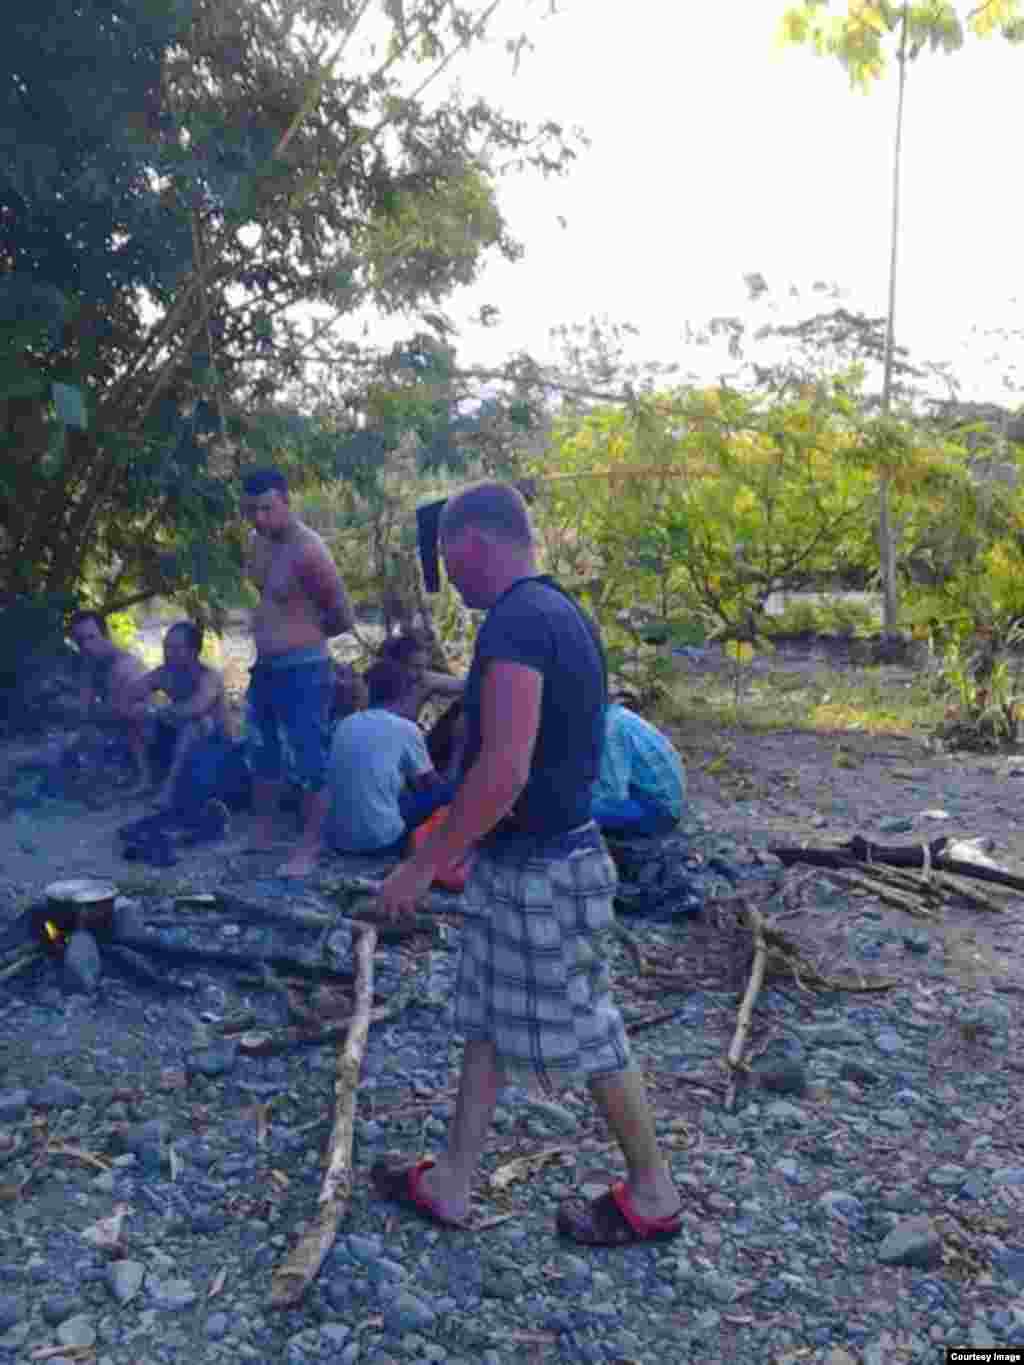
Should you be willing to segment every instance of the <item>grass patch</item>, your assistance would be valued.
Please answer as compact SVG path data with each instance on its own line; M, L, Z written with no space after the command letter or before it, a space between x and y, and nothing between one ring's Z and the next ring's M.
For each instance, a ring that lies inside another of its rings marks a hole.
M822 670L811 674L776 671L748 675L739 679L726 673L673 680L656 718L683 738L706 741L708 730L737 730L760 734L781 730L803 730L820 733L897 734L931 734L943 719L944 707L922 675L908 679L906 675L870 668L842 671Z

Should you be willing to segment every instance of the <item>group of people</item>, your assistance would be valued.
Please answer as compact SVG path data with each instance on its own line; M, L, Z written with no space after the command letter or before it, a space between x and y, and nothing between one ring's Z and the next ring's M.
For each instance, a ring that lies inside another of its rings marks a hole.
M686 796L682 762L666 738L629 708L608 702L604 655L598 629L554 580L538 572L529 512L520 492L505 483L482 483L447 501L439 516L440 547L449 579L469 607L487 611L466 679L430 673L422 644L411 636L388 642L363 677L332 664L326 641L352 628L353 611L327 546L294 515L284 475L273 469L250 473L243 486L245 512L254 529L249 571L261 594L251 625L256 651L246 703L246 750L257 848L272 847L284 779L300 792L301 829L280 873L299 877L312 871L324 840L343 850L387 850L404 856L378 892L381 914L398 917L414 910L441 870L470 858L453 1020L465 1043L457 1103L443 1153L411 1163L378 1163L371 1174L380 1195L440 1224L464 1225L469 1215L471 1185L502 1085L521 1078L549 1088L582 1075L623 1152L628 1176L595 1201L569 1200L558 1210L559 1231L580 1243L610 1245L670 1239L682 1231L680 1204L610 985L603 940L612 923L616 873L601 832L658 834L676 825ZM160 713L171 762L166 782L180 776L190 748L225 727L223 683L200 661L201 631L185 622L168 630L163 666L148 673L109 640L101 618L81 612L70 630L87 663L87 701L91 716L119 726L146 777L146 701L158 689L170 699ZM451 699L442 753L431 754L415 717L429 694ZM441 808L447 812L428 837L410 842L408 833Z

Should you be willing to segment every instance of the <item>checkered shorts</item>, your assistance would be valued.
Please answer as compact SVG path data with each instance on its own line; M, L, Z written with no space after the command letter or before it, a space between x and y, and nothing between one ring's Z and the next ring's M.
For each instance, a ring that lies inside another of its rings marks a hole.
M617 1074L629 1067L630 1054L622 1018L611 998L609 976L602 949L612 923L616 869L603 846L578 849L561 857L511 857L481 849L475 855L465 894L465 911L455 1005L455 1029L467 1039L491 1042L507 1079L520 1078L524 1072L550 1090L575 1078Z

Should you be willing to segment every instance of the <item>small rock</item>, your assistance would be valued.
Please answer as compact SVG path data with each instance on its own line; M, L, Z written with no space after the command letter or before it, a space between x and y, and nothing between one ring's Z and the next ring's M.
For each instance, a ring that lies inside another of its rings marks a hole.
M0 1296L0 1332L5 1332L15 1325L21 1318L24 1310L22 1304L16 1299L10 1296Z
M90 995L96 991L102 974L102 967L98 946L93 935L85 930L76 930L68 939L63 958L63 982L66 992L79 992Z
M930 1184L946 1188L951 1188L960 1186L968 1175L967 1169L961 1166L952 1164L936 1167L929 1172L927 1179Z
M30 1094L30 1105L35 1108L47 1109L58 1108L73 1108L83 1104L85 1095L76 1087L58 1076L52 1076Z
M819 1198L818 1203L825 1213L832 1217L839 1218L847 1222L859 1220L864 1214L864 1207L860 1200L848 1192L840 1190L827 1190Z
M920 819L929 821L938 822L947 820L951 818L949 812L942 809L931 809L920 812Z
M423 1330L432 1326L436 1319L436 1312L421 1299L403 1289L398 1292L392 1300L384 1306L385 1321L391 1325L393 1330L403 1332Z
M190 1281L184 1279L154 1280L151 1274L147 1281L147 1287L157 1308L171 1311L184 1309L194 1304L198 1296L194 1287Z
M73 1316L79 1308L78 1302L72 1298L60 1295L53 1295L44 1299L41 1306L41 1314L47 1325L54 1327Z
M141 1170L150 1175L159 1173L166 1139L166 1124L161 1120L151 1120L129 1129L121 1138L127 1153L134 1154Z
M96 1332L92 1320L88 1315L83 1313L67 1319L56 1328L56 1336L61 1346L80 1348L92 1347L96 1340Z
M186 1070L191 1073L212 1077L224 1075L231 1071L237 1061L238 1051L238 1043L231 1039L226 1039L210 1046L187 1053L185 1060Z
M886 1055L894 1055L904 1049L904 1040L895 1029L881 1029L875 1037L875 1046Z
M889 1232L879 1248L878 1258L884 1265L902 1265L926 1269L934 1268L942 1264L942 1241L930 1219L922 1215L902 1220Z
M805 1069L799 1061L782 1058L771 1058L759 1057L751 1069L762 1088L770 1092L783 1095L803 1095L807 1088L807 1077Z
M145 1275L145 1267L141 1263L129 1260L120 1260L112 1263L107 1269L107 1283L113 1297L122 1305L126 1304L139 1292Z
M905 817L882 817L878 823L878 830L882 833L905 833L913 830L913 821Z
M22 1118L25 1114L29 1104L29 1092L22 1089L17 1089L0 1092L0 1122L14 1122Z

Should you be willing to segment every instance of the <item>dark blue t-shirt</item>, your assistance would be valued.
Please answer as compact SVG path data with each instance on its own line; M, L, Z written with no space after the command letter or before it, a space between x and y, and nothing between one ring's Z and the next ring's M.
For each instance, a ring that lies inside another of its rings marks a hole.
M563 833L591 819L591 787L599 772L604 733L606 682L603 654L596 629L579 607L546 577L531 577L514 583L490 609L479 633L464 695L467 734L462 771L467 773L481 749L480 714L481 681L485 664L493 660L511 661L533 669L543 675L541 714L528 782L513 808L497 829L544 836Z

